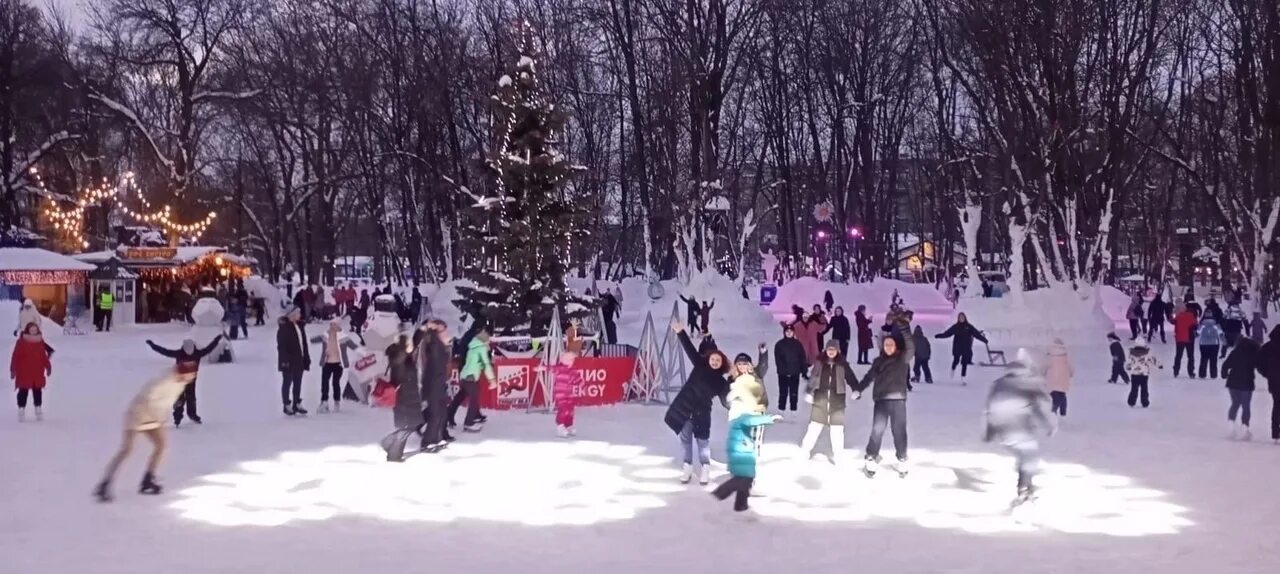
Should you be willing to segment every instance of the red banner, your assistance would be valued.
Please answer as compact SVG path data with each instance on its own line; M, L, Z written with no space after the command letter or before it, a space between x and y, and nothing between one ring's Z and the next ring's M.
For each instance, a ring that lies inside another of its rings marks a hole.
M504 410L514 408L541 407L546 405L547 400L539 383L540 374L535 370L541 361L537 359L507 359L501 358L493 360L497 384L491 388L488 380L483 377L479 383L482 408ZM623 401L625 388L634 371L636 358L601 358L583 357L576 360L574 368L582 374L584 383L579 393L579 406L593 406L617 404ZM458 387L458 372L455 368L449 394L456 394Z

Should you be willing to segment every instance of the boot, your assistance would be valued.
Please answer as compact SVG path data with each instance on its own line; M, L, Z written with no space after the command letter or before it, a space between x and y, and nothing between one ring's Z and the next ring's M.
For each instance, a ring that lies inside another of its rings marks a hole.
M283 407L283 414L287 416L294 416L295 414L293 407L286 403Z
M840 465L844 457L844 427L840 425L832 425L830 431L830 436L832 447L832 463Z
M110 490L110 482L105 480L96 485L93 495L99 502L104 503L110 502L113 500L113 496Z
M191 422L198 425L202 424L202 418L197 415L193 414L192 414L187 418L189 418Z
M687 484L691 480L693 472L693 466L689 463L684 463L682 466L682 470L680 480L680 482Z
M139 488L139 493L146 495L158 495L162 493L162 486L156 482L155 477L152 472L147 472L144 476Z
M294 403L293 410L295 415L302 415L304 416L308 414L308 411L301 407L300 401Z

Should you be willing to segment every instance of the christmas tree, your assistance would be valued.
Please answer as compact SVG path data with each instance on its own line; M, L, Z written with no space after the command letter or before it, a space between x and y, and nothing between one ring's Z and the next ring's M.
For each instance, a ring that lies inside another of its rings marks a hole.
M584 226L591 214L568 195L568 178L585 168L571 164L557 148L556 136L562 133L566 119L549 101L539 82L532 37L526 23L518 60L511 74L500 77L496 94L492 96L495 142L484 164L493 181L483 196L461 189L476 203L466 210L462 232L464 246L475 259L469 267L476 287L458 287L459 299L454 302L460 310L488 324L496 334L541 334L547 331L554 307L559 306L564 319L587 316L593 302L568 293L565 282L572 243L585 237Z

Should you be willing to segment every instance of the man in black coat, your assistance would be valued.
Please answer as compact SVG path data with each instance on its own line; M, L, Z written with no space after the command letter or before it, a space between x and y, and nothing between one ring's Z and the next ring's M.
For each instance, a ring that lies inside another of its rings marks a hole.
M601 307L603 318L606 342L610 344L617 344L616 319L620 314L620 303L611 291L606 291L601 298Z
M1274 442L1280 443L1280 324L1271 329L1268 341L1260 347L1256 367L1257 371L1268 379L1268 389L1272 396L1273 406L1271 413L1271 436Z
M798 408L798 395L800 377L805 373L807 359L803 345L795 336L794 326L787 324L784 328L784 336L775 344L774 357L777 368L779 383L779 411L787 410L788 401L790 401L790 410L795 412Z
M311 361L301 310L294 307L280 320L277 335L278 368L282 375L281 395L284 414L288 416L308 414L306 410L302 408L300 394L303 375L309 369Z
M852 332L852 328L848 318L844 313L843 307L835 307L834 314L829 323L829 329L831 333L832 339L838 343L842 357L848 357L849 344Z
M448 433L445 425L449 403L448 388L451 372L452 342L445 323L439 320L430 320L426 326L427 334L423 340L419 352L423 354L423 365L421 375L421 395L426 407L424 413L427 425L422 437L422 449L428 452L437 452L454 439Z

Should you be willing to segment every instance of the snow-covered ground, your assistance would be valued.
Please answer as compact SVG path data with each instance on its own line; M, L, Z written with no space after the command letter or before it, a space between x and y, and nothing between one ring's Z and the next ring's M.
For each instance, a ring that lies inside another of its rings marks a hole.
M308 372L303 394L313 414L301 420L281 416L272 329L258 328L236 344L238 363L202 367L198 392L204 425L176 429L160 476L168 491L158 498L134 494L148 447L142 440L118 479L116 503L97 505L88 494L118 442L123 408L144 380L170 364L144 347L144 339L175 347L187 329L168 325L124 327L113 333L50 337L57 350L44 421L19 424L11 414L0 417L0 572L93 573L358 572L424 571L553 573L874 571L881 572L1060 572L1263 573L1280 563L1274 532L1280 513L1280 447L1266 438L1271 396L1254 397L1254 442L1227 441L1226 394L1220 381L1171 380L1167 369L1152 380L1152 408L1133 410L1124 404L1127 387L1105 383L1109 365L1104 342L1071 346L1077 375L1061 432L1045 443L1047 465L1041 500L1015 520L1006 510L1014 489L1012 459L979 440L984 393L997 368L975 367L966 388L950 382L948 341L935 341L933 365L938 385L919 385L909 401L912 474L903 480L887 472L870 481L853 466L799 460L797 446L808 418L805 410L767 430L752 523L739 520L701 486L678 484L673 458L678 443L662 423L662 407L626 406L578 410L579 439L556 440L551 416L495 412L483 434L465 436L442 455L419 455L400 465L386 463L376 441L390 430L390 412L351 406L336 414L315 415L319 372ZM743 351L779 336L770 310L718 300L712 328L727 351ZM676 293L650 304L641 285L624 284L623 340L635 340L650 308L662 328ZM870 400L852 405L845 456L858 460L869 429ZM943 328L950 315L941 305L917 316L931 335ZM723 460L724 413L716 408L712 458ZM888 301L856 301L835 293L848 311L865 302L879 315ZM1167 366L1172 362L1173 343L1154 347ZM793 297L809 306L821 298L807 292ZM0 353L11 351L6 335Z

